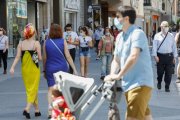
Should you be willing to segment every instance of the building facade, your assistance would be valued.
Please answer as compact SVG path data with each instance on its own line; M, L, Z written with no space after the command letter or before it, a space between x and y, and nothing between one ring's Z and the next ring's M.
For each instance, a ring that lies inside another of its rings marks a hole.
M37 36L41 32L43 28L47 27L47 13L46 15L47 7L47 1L45 0L0 0L0 9L0 15L1 13L0 20L0 26L2 26L7 32L7 34L9 38L9 57L14 57L14 56L16 53L16 49L19 42L22 38L23 37L22 32L24 28L24 26L28 23L33 23L37 31Z
M76 31L77 31L79 26L84 25L84 4L85 4L83 0L53 0L51 1L52 7L51 5L50 11L52 11L52 13L53 13L51 17L54 18L51 21L51 22L60 24L62 27L63 28L64 28L66 24L71 23L73 27L73 30Z
M148 38L150 46L151 44L152 46L152 37L153 31L156 33L160 24L161 20L162 22L162 17L165 13L165 11L164 6L162 10L162 0L144 0L144 30Z
M180 0L0 0L0 24L7 32L9 39L9 56L12 57L15 55L17 45L22 37L22 31L27 23L33 23L36 28L38 36L44 29L49 28L51 23L56 23L60 24L63 29L66 24L71 23L74 31L78 31L79 26L88 25L94 29L99 25L101 25L104 27L111 27L113 24L113 20L116 15L117 7L125 5L132 6L136 9L137 13L136 25L143 29L149 39L149 44L152 45L152 33L153 31L157 32L158 27L163 19L171 22L172 20L175 24L179 18L180 14Z
M64 29L64 27L67 23L71 23L73 26L73 30L76 31L78 30L78 27L85 24L84 19L84 17L85 1L81 0L0 0L0 15L1 13L0 20L0 26L2 26L7 32L7 34L9 38L9 57L13 57L16 53L16 49L19 42L22 38L23 37L22 32L24 28L24 26L28 23L33 23L37 31L37 40L43 30L43 29L47 29L49 28L51 23L55 23L60 24Z

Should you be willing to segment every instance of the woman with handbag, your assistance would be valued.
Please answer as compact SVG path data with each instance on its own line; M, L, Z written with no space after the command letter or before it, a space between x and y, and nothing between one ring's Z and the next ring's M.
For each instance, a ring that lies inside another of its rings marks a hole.
M14 69L20 58L21 58L22 64L22 78L24 82L27 98L27 103L26 107L23 112L23 115L28 119L30 119L30 109L32 105L34 106L35 110L35 117L41 116L38 105L38 91L40 79L40 68L38 62L40 60L42 60L41 53L41 47L39 41L36 41L35 38L35 30L34 26L30 23L26 25L26 26L24 29L24 34L25 40L19 42L19 44L17 48L17 54L15 59L11 67L10 72L13 76L14 72Z
M89 60L90 56L90 47L94 46L93 45L92 38L89 36L88 31L88 30L85 26L80 29L79 44L79 50L80 60L80 64L81 76L83 77L87 77L88 69Z
M48 88L48 102L49 104L48 119L51 119L52 110L51 106L52 100L52 94L53 86L55 85L55 81L53 76L53 72L54 73L61 71L65 72L69 72L69 65L71 66L74 72L74 74L77 74L77 71L74 64L72 59L68 50L67 43L63 38L63 34L60 25L56 24L52 24L50 28L49 37L45 42L43 48L43 59L44 75L47 80Z

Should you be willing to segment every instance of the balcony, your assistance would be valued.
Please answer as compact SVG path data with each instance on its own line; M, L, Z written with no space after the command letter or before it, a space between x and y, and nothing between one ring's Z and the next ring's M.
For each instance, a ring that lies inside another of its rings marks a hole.
M144 0L144 6L151 6L151 0Z

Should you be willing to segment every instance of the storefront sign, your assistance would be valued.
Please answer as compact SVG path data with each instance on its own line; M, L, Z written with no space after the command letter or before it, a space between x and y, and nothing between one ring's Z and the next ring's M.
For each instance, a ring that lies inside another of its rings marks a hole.
M78 10L80 9L80 0L64 0L65 6L65 8L69 9Z
M16 16L20 18L27 18L27 0L17 0L17 11Z
M100 10L101 8L101 6L99 5L92 5L92 9L95 10Z

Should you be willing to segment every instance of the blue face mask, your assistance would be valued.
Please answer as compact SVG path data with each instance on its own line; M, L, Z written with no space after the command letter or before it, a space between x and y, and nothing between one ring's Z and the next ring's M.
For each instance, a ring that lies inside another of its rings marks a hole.
M114 18L114 24L118 30L122 30L123 26L123 24L119 22L120 21L116 18Z

